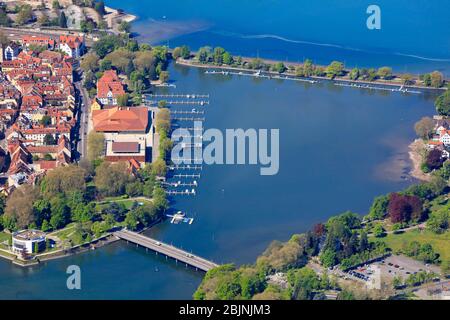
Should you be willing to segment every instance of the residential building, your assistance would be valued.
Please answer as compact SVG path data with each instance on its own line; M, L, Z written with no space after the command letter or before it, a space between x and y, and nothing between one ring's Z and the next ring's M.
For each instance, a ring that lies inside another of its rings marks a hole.
M115 70L106 70L97 83L97 98L102 105L108 105L117 106L117 98L120 96L125 94L124 86L120 80Z

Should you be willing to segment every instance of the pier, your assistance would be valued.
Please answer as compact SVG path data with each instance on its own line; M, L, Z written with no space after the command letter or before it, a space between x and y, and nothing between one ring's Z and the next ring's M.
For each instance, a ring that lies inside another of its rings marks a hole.
M176 174L172 177L181 178L195 178L199 179L200 178L200 174Z
M201 121L201 122L205 121L205 117L173 117L172 120L179 121Z
M175 182L162 182L162 185L166 186L177 187L197 187L198 185L197 181L195 180L192 182L183 182L179 181Z
M173 171L176 170L202 170L202 166L198 165L172 165L174 166L169 166L168 169Z
M145 96L147 96L151 98L178 98L197 99L209 99L209 94L149 94Z
M204 111L202 110L196 110L194 109L190 111L188 110L171 110L171 114L201 114L199 115L204 114Z
M120 230L113 234L119 238L154 251L158 253L162 254L173 259L177 262L179 261L200 270L206 272L213 268L219 266L213 262L178 248L171 245L167 244L146 236L127 230Z
M209 105L209 101L207 100L170 100L166 101L167 105L197 105L202 106ZM147 104L153 105L158 103L158 100L153 100L146 98L145 101L146 105Z
M409 89L402 85L397 88L388 87L384 87L380 85L373 85L354 83L347 83L336 81L335 80L334 85L338 86L347 87L357 88L362 89L377 90L395 92L407 93L418 94L422 93L421 91Z
M318 83L318 82L319 81L306 78L303 78L291 76L284 76L276 74L268 73L270 74L264 74L259 71L254 73L245 72L241 71L237 72L238 71L222 71L212 70L208 70L204 72L206 73L204 74L213 74L230 75L247 76L259 78L272 79L278 79L295 81L311 83L311 84Z
M185 196L183 195L192 196L190 195L195 196L196 194L195 188L190 191L187 189L183 191L169 190L167 190L165 191L167 195L172 196Z

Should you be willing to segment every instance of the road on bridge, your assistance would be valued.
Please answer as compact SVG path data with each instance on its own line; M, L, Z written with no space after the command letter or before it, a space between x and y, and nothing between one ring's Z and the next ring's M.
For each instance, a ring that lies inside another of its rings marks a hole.
M121 230L114 233L117 237L142 246L167 256L196 268L202 270L206 272L213 268L218 266L218 265L210 261L170 245L149 237L127 230Z

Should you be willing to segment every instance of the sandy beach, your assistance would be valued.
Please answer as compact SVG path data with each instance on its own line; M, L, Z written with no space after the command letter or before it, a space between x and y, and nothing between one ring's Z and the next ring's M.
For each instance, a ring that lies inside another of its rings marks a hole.
M417 139L409 145L409 155L412 162L412 169L410 173L411 176L417 179L424 181L428 181L432 180L430 175L425 173L421 170L421 166L422 160L421 150L424 150L425 146L422 140L421 139Z

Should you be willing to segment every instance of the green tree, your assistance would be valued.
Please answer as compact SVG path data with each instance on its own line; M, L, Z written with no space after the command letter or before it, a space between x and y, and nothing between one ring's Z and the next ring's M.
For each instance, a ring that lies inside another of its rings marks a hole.
M46 11L42 11L40 16L39 17L37 21L38 22L40 26L47 26L51 23L50 22L48 15L44 12Z
M320 256L320 260L322 265L328 268L333 267L337 262L337 258L336 253L334 250L330 249L325 249Z
M414 128L417 135L421 138L427 140L431 138L434 132L434 120L429 117L423 117L422 119L417 122L416 123Z
M0 216L4 214L4 210L6 205L6 196L4 194L0 194Z
M130 183L129 182L126 186L126 190L125 193L130 197L132 197L141 196L143 192L143 184L139 181L135 181Z
M214 47L213 58L214 62L217 64L221 65L223 62L223 56L225 52L225 50L224 49L220 47L216 47L215 49Z
M125 21L123 21L119 24L118 29L121 32L130 33L131 29L131 24L127 21L123 20Z
M23 25L27 23L32 20L33 16L32 8L30 5L26 4L25 4L21 6L16 17L16 23L20 25Z
M24 184L17 188L12 193L8 198L6 203L5 212L3 218L3 224L5 224L19 228L24 228L36 221L36 217L34 209L33 204L39 197L39 193L37 189L30 185Z
M94 9L102 16L106 14L105 5L103 0L99 0L101 1L96 1L94 5Z
M350 73L349 76L350 79L353 80L357 80L359 78L360 74L360 72L358 68L353 68Z
M381 224L376 224L373 229L373 233L375 237L381 237L385 236L385 232L384 229Z
M164 159L159 158L152 162L151 166L152 174L154 174L156 176L165 177L167 173L167 166L165 161L164 160Z
M43 220L41 227L41 229L43 232L47 232L51 230L51 226L48 221L49 220Z
M67 19L65 14L64 11L61 11L59 18L59 27L63 28L67 28Z
M101 193L106 196L116 196L124 194L127 183L129 183L131 179L126 166L125 162L112 163L104 162L96 168L96 174L94 180L96 186Z
M99 158L103 156L104 154L104 150L105 138L103 133L99 132L92 131L88 134L87 149L88 157L91 161Z
M61 8L60 4L58 0L53 0L52 3L52 7L55 11L56 10L62 9Z
M445 232L449 228L450 220L450 205L448 205L435 211L432 211L428 220L427 221L427 228L433 232L436 233L440 234Z
M307 77L309 77L313 75L314 71L314 66L311 60L307 59L306 59L303 64L304 75Z
M191 55L191 53L189 47L185 45L184 44L181 48L180 56L184 59L189 59Z
M333 78L337 76L341 76L343 75L344 67L343 63L338 61L333 61L326 69L327 76L331 78Z
M51 134L47 134L44 136L43 143L46 145L56 145L57 143L57 142L53 135Z
M43 180L41 184L41 190L44 195L48 198L54 197L58 195L68 195L74 192L83 192L86 188L85 177L86 173L85 170L78 166L74 165L69 165L71 166L58 167L48 172Z
M436 88L437 88L441 87L444 83L444 78L442 73L438 71L435 71L430 74L430 85Z
M403 286L403 282L401 278L397 276L396 275L393 279L392 284L394 288L394 289L398 289L402 287Z
M379 77L384 79L387 80L391 79L393 75L392 72L392 68L388 67L381 67L380 69L379 67L377 74Z
M93 52L92 52L83 56L83 57L80 63L80 66L83 71L86 72L90 71L95 72L99 69L99 57Z
M50 116L46 115L44 115L40 121L39 121L41 125L45 126L45 127L50 125L52 121L52 118Z
M155 207L158 212L163 212L168 209L169 205L168 200L167 202L166 194L163 188L159 186L155 186L153 192L153 203Z
M360 235L359 242L359 250L360 252L364 252L365 250L369 249L369 243L367 235L367 233L363 231L362 230Z
M437 97L437 99L435 101L435 105L437 112L441 115L446 116L450 116L450 90L447 90L446 92Z
M375 198L370 209L369 213L369 217L372 219L383 219L386 215L389 202L389 195L383 195Z
M285 65L281 62L278 62L274 64L272 68L273 70L274 71L280 73L284 73L287 69Z
M169 72L167 71L161 71L159 77L159 81L160 79L161 83L167 83L169 79Z
M233 64L233 57L229 52L225 52L223 55L223 63L227 65L229 65Z
M425 86L429 86L427 87L431 86L431 74L425 74L422 76L422 80Z
M408 73L400 75L402 80L403 80L403 84L406 85L410 85L414 83L413 76L410 74L406 74Z
M1 26L10 27L11 25L11 20L7 14L5 9L1 8L0 9L0 24Z
M59 196L55 197L50 200L52 216L51 215L50 224L54 230L62 228L67 225L70 221L70 208L67 206L66 201L63 197Z
M320 280L316 273L310 268L305 267L294 271L289 274L290 281L293 288L293 298L297 300L308 300L312 299L314 295L314 291L320 289Z
M129 211L124 221L125 223L126 228L133 231L136 230L139 224L139 222L135 212L133 211Z
M117 98L117 105L123 107L128 106L129 104L129 96L126 92L125 94L119 95Z
M207 63L209 60L211 56L211 48L209 47L201 47L198 51L196 56L199 62L203 63Z

